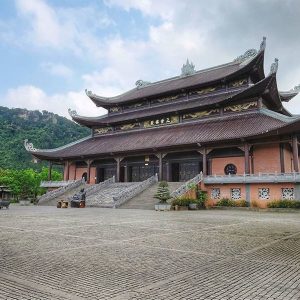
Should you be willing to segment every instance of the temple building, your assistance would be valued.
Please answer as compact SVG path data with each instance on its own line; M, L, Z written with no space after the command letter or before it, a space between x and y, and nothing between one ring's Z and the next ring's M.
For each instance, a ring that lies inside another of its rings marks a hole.
M83 177L90 183L99 183L115 175L117 181L124 182L142 181L157 173L160 180L173 181L186 181L203 172L202 188L207 190L211 201L225 197L250 201L263 201L273 199L300 199L300 185L298 141L300 130L300 116L294 116L283 107L283 102L289 102L300 90L300 86L284 92L278 90L276 78L278 59L271 65L270 72L266 76L264 70L264 58L266 43L265 37L258 50L252 49L228 63L202 70L196 71L194 65L187 60L178 76L155 82L138 80L134 88L120 95L113 97L103 97L86 90L86 94L95 105L107 109L107 114L99 117L87 117L78 115L75 111L69 110L72 119L79 124L91 128L91 135L85 138L59 148L48 150L35 149L27 140L25 145L35 158L48 161L52 164L64 164L64 180L75 180Z

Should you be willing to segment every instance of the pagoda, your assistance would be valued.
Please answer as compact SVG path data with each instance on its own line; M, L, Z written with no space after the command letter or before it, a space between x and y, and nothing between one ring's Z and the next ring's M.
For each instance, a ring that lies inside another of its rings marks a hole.
M174 181L187 181L202 171L204 178L202 183L212 200L227 197L234 199L245 199L256 198L261 200L285 198L300 198L300 188L298 140L300 131L300 117L293 115L283 107L283 102L289 102L300 90L300 85L289 91L278 91L276 76L278 68L278 58L273 62L267 77L264 71L264 57L267 38L263 38L259 49L250 49L229 63L197 71L193 63L187 60L178 76L155 82L138 80L133 89L114 97L102 97L86 89L86 94L95 105L106 109L108 114L97 117L89 117L81 116L69 109L69 113L75 122L91 129L91 135L85 138L59 148L43 150L34 148L32 144L25 140L25 148L37 159L46 160L53 164L64 164L64 180L75 180L83 177L90 183L99 183L113 176L120 182L129 182L142 181L158 173L159 180Z

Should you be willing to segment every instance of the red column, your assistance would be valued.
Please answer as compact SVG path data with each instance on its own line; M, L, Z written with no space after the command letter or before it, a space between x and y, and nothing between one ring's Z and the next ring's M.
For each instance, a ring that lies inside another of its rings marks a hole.
M294 170L295 172L299 172L299 165L298 148L298 140L296 135L295 134L292 138L292 142L293 156L293 160Z

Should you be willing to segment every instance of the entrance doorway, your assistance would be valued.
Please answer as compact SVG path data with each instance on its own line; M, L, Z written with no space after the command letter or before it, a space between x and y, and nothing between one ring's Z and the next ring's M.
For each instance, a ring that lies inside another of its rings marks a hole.
M171 175L172 175L171 177L173 182L179 182L180 180L180 167L179 163L172 163L171 166Z

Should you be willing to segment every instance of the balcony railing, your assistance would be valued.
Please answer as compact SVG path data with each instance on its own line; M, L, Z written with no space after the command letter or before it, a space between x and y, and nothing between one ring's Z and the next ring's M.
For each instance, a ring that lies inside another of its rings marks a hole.
M286 183L290 182L292 183L296 183L300 182L300 173L292 172L294 173L264 173L252 174L220 175L211 175L203 177L204 184L224 184L229 183L227 184L234 183Z

